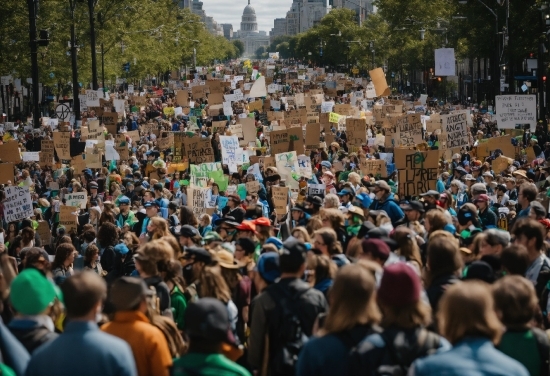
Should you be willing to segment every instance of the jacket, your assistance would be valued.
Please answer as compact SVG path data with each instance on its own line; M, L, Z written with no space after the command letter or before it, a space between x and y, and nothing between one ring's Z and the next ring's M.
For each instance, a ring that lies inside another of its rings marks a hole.
M433 355L429 357L416 360L413 364L413 369L410 374L418 376L432 375L461 376L465 375L472 376L528 376L529 374L525 367L520 363L499 351L493 345L487 338L475 337L467 337L456 344L451 350Z
M135 361L130 346L124 340L100 331L96 323L85 321L72 321L67 324L64 332L58 338L43 345L34 352L26 371L25 376L49 376L53 374L57 376L69 376L73 375L86 376L137 376Z
M382 210L386 212L391 220L393 226L398 222L398 221L404 217L404 213L394 199L394 194L390 192L389 196L382 200L374 200L370 207L371 210Z
M170 308L171 306L170 292L166 284L159 275L151 277L143 278L148 287L153 287L156 289L156 293L159 300L160 311L161 313Z
M452 285L460 280L454 275L443 275L441 276L435 277L430 285L426 290L427 295L431 306L434 313L436 312L439 302L448 285Z
M323 293L310 287L307 283L300 279L296 278L287 278L279 280L276 284L270 286L254 298L251 305L251 321L250 336L248 342L248 360L251 367L255 369L260 369L264 352L265 340L270 323L268 318L271 311L273 311L277 306L269 293L270 290L276 288L283 288L292 295L302 292L296 305L303 332L307 336L311 336L314 323L318 315L327 311L328 305ZM277 349L270 349L271 352Z
M161 331L150 323L148 318L143 313L136 311L125 311L115 313L114 320L104 325L101 330L124 340L129 344L132 350L136 364L137 370L139 376L168 376L172 361L171 354L166 339Z
M49 317L39 316L32 316L34 317L16 318L9 323L8 327L12 334L17 338L30 354L32 354L36 348L47 342L51 341L57 338L58 334L54 332L54 323ZM48 328L48 324L46 324L45 320L49 320L51 328Z
M13 370L17 376L25 375L24 374L30 360L30 356L28 352L25 348L0 320L0 354L2 362Z
M483 211L479 211L479 217L482 223L482 226L484 230L486 229L495 228L497 224L497 215L488 207Z

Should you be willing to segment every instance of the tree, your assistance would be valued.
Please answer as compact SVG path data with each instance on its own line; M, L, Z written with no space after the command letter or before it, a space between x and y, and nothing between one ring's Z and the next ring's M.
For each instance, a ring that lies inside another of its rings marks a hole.
M235 47L237 50L237 58L242 56L245 51L245 47L243 42L240 40L236 39L232 41L232 43Z
M260 59L264 58L265 50L265 46L260 46L255 52L255 54L256 58Z

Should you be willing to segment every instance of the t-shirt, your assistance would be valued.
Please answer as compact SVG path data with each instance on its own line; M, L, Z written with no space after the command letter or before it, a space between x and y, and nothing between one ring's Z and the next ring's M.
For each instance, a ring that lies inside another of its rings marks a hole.
M221 354L189 353L174 361L172 372L172 376L179 376L199 374L205 376L250 376L250 373L243 367L230 360Z
M498 347L500 351L521 363L527 368L531 376L538 376L540 373L540 358L536 338L531 330L527 330L525 331L508 331L504 334Z

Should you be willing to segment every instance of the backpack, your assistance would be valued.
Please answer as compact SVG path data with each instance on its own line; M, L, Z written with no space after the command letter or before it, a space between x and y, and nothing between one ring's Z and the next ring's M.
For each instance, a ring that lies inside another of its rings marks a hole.
M537 348L539 353L541 365L540 376L546 376L550 375L550 341L548 336L545 331L537 328L532 328L531 331L537 343Z
M394 343L396 337L390 337L384 332L380 334L385 343L384 354L381 359L389 359L391 364L381 364L377 369L375 374L378 376L403 376L407 375L409 368L414 360L428 355L437 350L440 344L440 336L425 329L421 329L417 338L416 348L412 349L409 347L405 348L409 354L409 359L404 359L403 348L395 348ZM414 358L410 360L410 354L414 353Z
M269 314L268 324L269 352L269 368L271 376L285 375L291 375L295 374L295 367L297 363L299 353L308 339L303 330L301 321L298 315L298 308L295 304L308 289L301 290L292 295L278 284L275 284L266 291L277 305Z

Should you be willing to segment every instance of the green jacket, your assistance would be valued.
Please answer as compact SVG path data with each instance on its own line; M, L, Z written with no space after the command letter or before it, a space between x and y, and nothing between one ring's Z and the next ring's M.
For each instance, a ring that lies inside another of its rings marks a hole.
M174 360L172 371L172 376L202 375L203 376L250 376L250 374L245 368L230 360L221 354L189 353L178 359Z
M185 311L187 307L187 300L184 295L176 285L171 292L171 307L175 323L180 330L184 330L184 319Z

